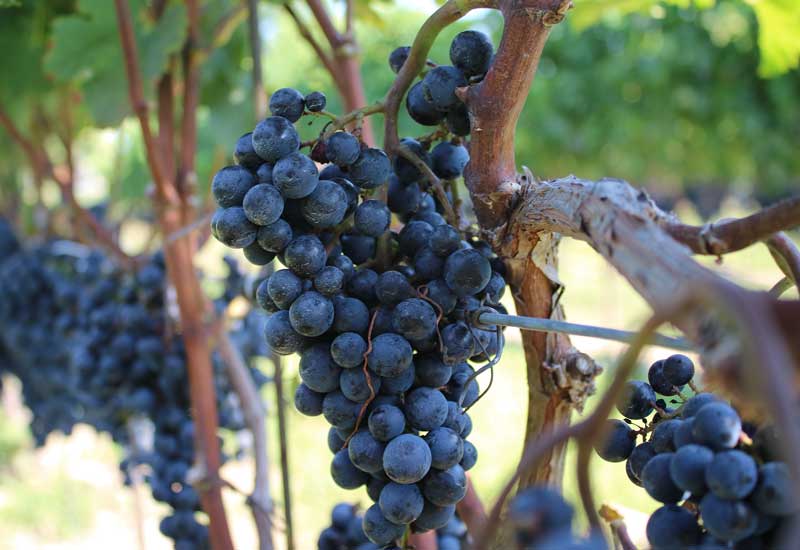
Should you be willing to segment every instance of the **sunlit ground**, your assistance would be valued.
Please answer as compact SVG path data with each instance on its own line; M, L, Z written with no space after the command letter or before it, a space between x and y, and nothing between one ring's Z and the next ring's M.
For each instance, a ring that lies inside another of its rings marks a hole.
M0 459L12 453L16 444L24 446L0 475L0 549L107 549L112 542L115 550L170 549L169 542L158 533L158 523L166 508L153 502L145 486L137 492L122 486L117 464L122 453L106 438L84 427L71 437L51 436L45 449L32 450L25 433L26 412L20 406L15 384L6 384L0 428ZM472 411L475 427L470 438L479 449L479 462L470 474L486 504L491 502L514 468L521 452L526 406L525 369L517 332L509 330L507 347L490 392ZM288 407L292 497L297 547L302 550L315 548L317 534L327 525L330 508L338 501L369 503L364 490L350 492L336 488L328 474L330 455L326 444L327 424L320 418L305 418ZM649 310L621 278L584 244L565 240L561 248L561 276L567 290L563 300L570 321L636 330L647 316ZM593 463L593 481L598 503L610 504L622 511L634 538L643 544L646 515L658 505L627 479L623 464L607 464L596 458ZM751 288L768 289L781 277L764 247L758 246L726 257L722 266L710 258L702 261L711 268ZM276 548L285 548L282 531L283 519L274 396L271 385L263 391L268 404L272 492L277 508ZM237 549L256 548L252 519L239 494L226 493L229 517ZM588 338L573 339L578 348L593 355L606 370L597 382L600 390L606 385L622 346ZM252 464L247 460L226 465L223 475L236 486L247 490L252 479ZM574 476L574 456L570 452L565 483L567 496L577 504ZM212 244L202 257L204 265L213 261L222 250ZM666 349L648 349L642 365L667 354ZM296 383L296 364L291 360L286 373L289 388ZM736 210L727 210L725 216L742 214Z

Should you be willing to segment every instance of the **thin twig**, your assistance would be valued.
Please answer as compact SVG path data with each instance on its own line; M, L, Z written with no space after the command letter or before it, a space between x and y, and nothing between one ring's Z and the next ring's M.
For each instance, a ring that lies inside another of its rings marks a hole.
M344 40L342 36L336 29L327 11L320 0L307 0L308 5L323 33L334 51L341 46Z
M257 119L261 119L266 116L267 108L267 100L263 82L263 76L261 50L261 40L258 7L258 0L247 0L248 8L248 13L249 33L251 56L253 61L252 70L252 90L254 105L254 112Z
M253 490L248 499L258 532L260 550L269 550L273 549L271 512L273 507L270 495L269 478L269 467L264 404L239 350L233 345L222 323L218 336L218 349L231 384L239 399L247 426L253 437L254 448L253 452L255 473Z
M665 230L677 241L687 246L695 253L702 254L719 255L740 250L760 241L768 239L771 235L800 225L800 195L779 202L762 209L752 215L739 219L725 220L700 226L691 226L672 222L661 223Z
M359 120L365 117L384 112L385 108L384 102L379 101L374 103L352 111L346 114L341 116L335 121L328 125L326 129L323 137L327 138L335 132L344 128L350 124Z
M786 233L780 232L770 237L766 242L770 252L776 261L786 277L793 281L795 285L800 287L800 251L797 246Z
M57 184L64 198L77 218L91 231L98 243L111 252L124 265L130 267L136 265L136 259L127 254L121 249L111 233L96 217L92 212L80 205L74 193L73 181L70 174L74 173L74 169L68 167L65 171L56 169L52 164L45 150L36 146L22 134L6 111L0 105L0 125L4 127L12 139L22 148L29 160L32 169L37 178L47 177ZM68 156L71 157L71 151Z
M200 73L200 64L196 54L199 44L200 22L200 8L198 0L186 0L188 19L187 39L182 52L183 78L184 82L181 130L180 156L176 184L177 191L181 197L184 223L193 218L193 205L189 199L196 185L195 161L197 146L197 121L196 113L199 101Z
M413 164L415 168L423 174L428 181L444 211L444 216L448 223L458 229L458 221L453 207L448 198L441 181L424 161L410 150L407 146L400 144L397 148L397 153Z
M333 79L336 85L337 89L341 89L343 85L339 72L336 68L334 60L328 52L323 49L323 48L315 38L306 24L299 16L290 3L285 3L284 8L294 21L300 35L311 47L319 59Z
M290 480L291 479L288 452L288 441L286 416L285 411L286 405L284 397L283 379L282 358L274 353L271 358L274 366L274 374L273 381L275 388L279 435L282 484L284 507L286 542L287 550L294 550L294 545Z

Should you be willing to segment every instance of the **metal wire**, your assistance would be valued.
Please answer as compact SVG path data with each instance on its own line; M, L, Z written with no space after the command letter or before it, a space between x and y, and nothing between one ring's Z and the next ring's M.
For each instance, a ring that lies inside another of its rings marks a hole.
M549 319L503 314L485 310L476 310L475 319L478 325L487 326L495 325L510 326L525 330L570 334L630 343L636 338L637 334L633 332L594 326L571 323ZM671 337L656 333L651 339L650 344L683 351L695 351L695 347L687 339Z

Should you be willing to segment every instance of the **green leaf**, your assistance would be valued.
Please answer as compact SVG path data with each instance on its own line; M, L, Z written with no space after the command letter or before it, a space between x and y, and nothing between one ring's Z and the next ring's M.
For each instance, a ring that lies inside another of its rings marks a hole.
M759 75L766 78L774 77L797 68L800 64L800 3L796 0L747 0L757 17L759 27L758 40L761 56L759 68Z
M114 5L106 0L79 0L77 14L56 19L53 29L53 45L45 60L45 68L59 80L76 82L82 87L87 105L96 123L101 126L117 125L130 111L126 77ZM149 95L153 83L166 69L170 56L178 52L183 44L186 33L186 13L183 5L172 3L159 20L154 22L149 19L145 0L132 0L131 8L142 76L145 86L145 93Z

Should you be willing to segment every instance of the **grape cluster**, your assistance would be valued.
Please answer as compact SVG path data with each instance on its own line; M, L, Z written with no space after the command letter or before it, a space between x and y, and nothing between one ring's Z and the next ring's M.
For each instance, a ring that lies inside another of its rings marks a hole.
M337 485L350 490L365 486L374 504L363 517L364 532L375 545L391 545L408 529L423 531L444 527L467 490L466 472L476 463L477 451L467 439L473 425L466 411L480 397L475 368L469 362L488 362L500 352L503 342L500 328L471 325L471 313L481 308L505 312L500 302L505 290L504 267L487 245L444 220L444 205L433 197L428 180L415 164L400 155L392 162L384 151L361 143L359 131L325 130L304 155L294 123L310 110L309 97L293 89L281 89L270 100L271 115L238 140L234 154L236 164L218 171L211 189L219 207L211 222L213 236L228 247L239 248L252 263L261 266L277 258L283 266L260 284L255 295L260 306L270 314L265 327L266 342L275 354L300 354L300 383L295 394L295 407L306 416L322 415L331 425L327 444L334 455L330 472ZM443 139L429 152L434 137L402 139L402 143L452 189L470 159L460 137L469 133L469 118L454 90L477 80L489 69L493 48L487 36L469 30L457 36L450 51L454 66L433 68L409 93L408 108L413 118L420 100L436 115L426 124L437 124L451 118L459 125L448 124L435 134ZM408 54L402 47L390 56L390 64L397 72Z
M331 525L321 532L317 544L318 550L380 550L379 546L369 540L363 529L363 518L364 514L360 513L358 507L348 503L338 503L331 511ZM466 526L457 515L453 515L445 525L436 530L437 544L438 550L468 550L471 546L471 541L468 535ZM390 548L400 549L395 546Z
M607 545L601 533L594 533L586 538L575 536L573 529L574 508L556 491L546 486L533 486L518 493L509 505L508 520L514 530L517 546L521 549L554 550L607 550Z
M201 510L197 493L186 477L194 462L193 423L190 415L186 359L180 332L170 314L164 257L157 253L134 274L123 272L101 252L61 240L23 251L7 225L0 223L0 247L8 253L0 258L0 287L4 290L0 306L0 345L6 357L3 367L21 380L24 400L32 413L31 431L38 445L43 445L50 432L59 431L69 434L76 423L84 423L108 434L129 453L119 466L129 484L132 469L144 470L154 498L169 505L174 511L161 522L161 532L175 540L176 549L195 549L208 547L207 527L194 515ZM243 416L236 397L224 376L222 362L214 355L214 369L220 426L230 431L243 429ZM235 324L232 338L249 362L255 355L266 355L265 346L253 345L253 333L263 329L263 313L253 310ZM232 269L219 302L221 308L242 285L238 270ZM263 384L265 379L257 370L250 368L255 384Z
M713 393L698 393L688 398L684 398L684 387L692 383L696 368L689 358L678 354L656 362L648 370L648 381L629 380L616 406L626 420L609 420L609 436L596 450L603 459L613 462L626 461L626 471L631 481L644 488L651 497L664 504L648 519L647 536L654 550L685 547L753 549L774 547L782 524L798 511L798 497L792 494L788 466L780 459L775 428L767 424L759 427L744 421L736 410ZM637 427L633 421L640 421L644 425Z

